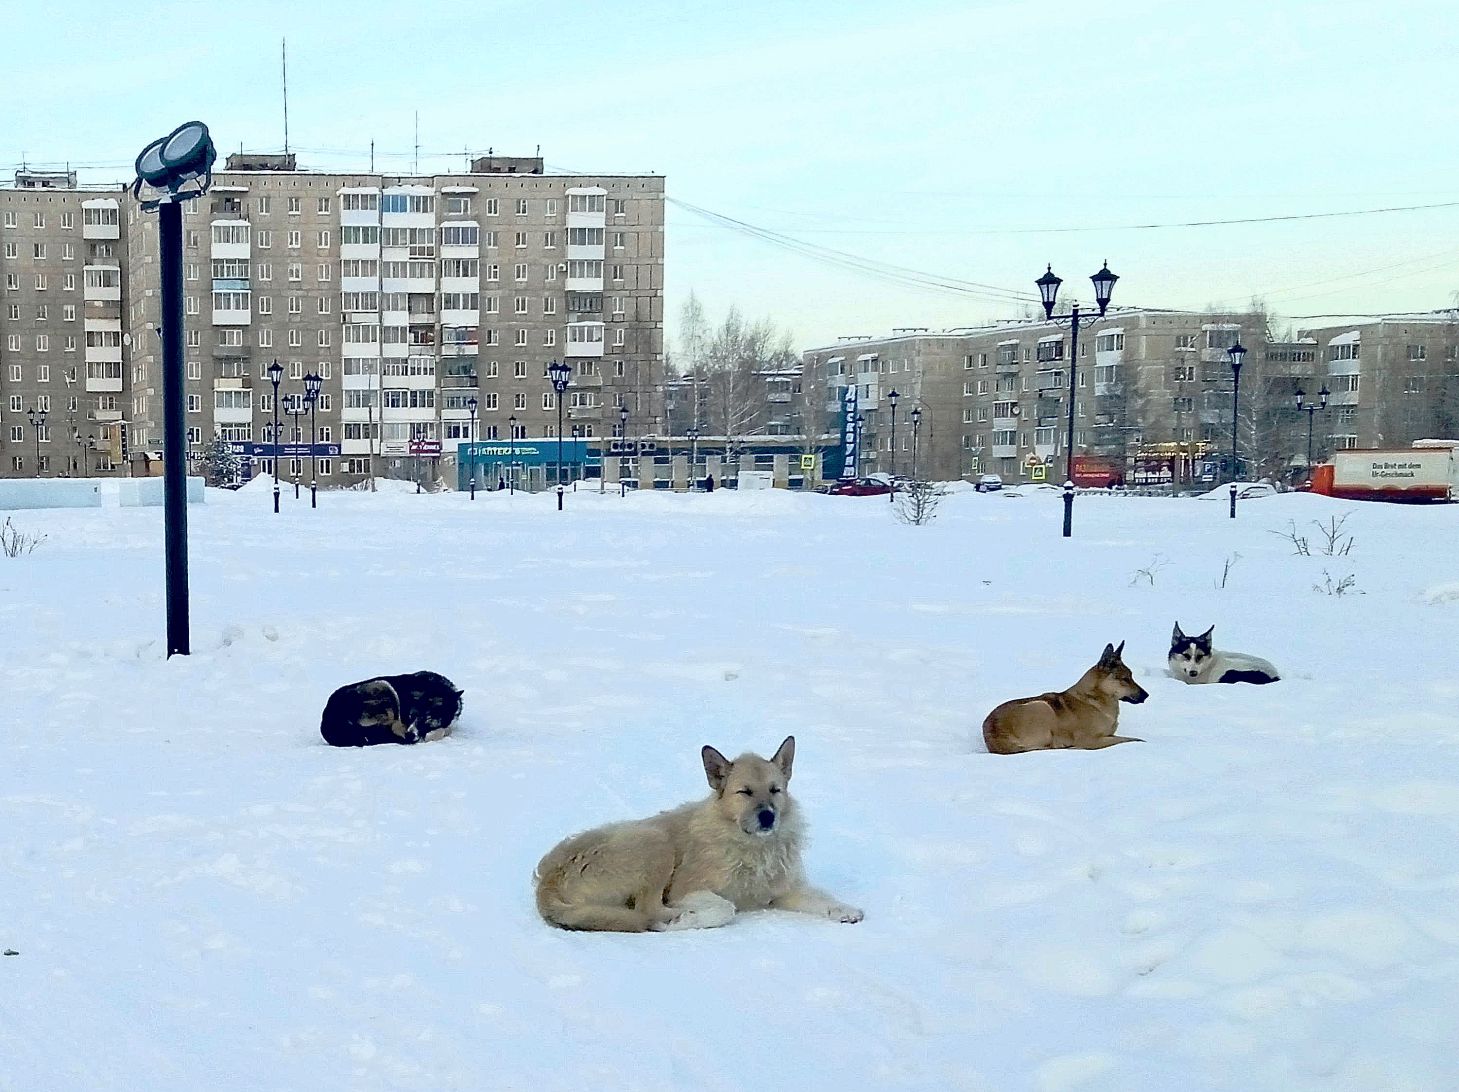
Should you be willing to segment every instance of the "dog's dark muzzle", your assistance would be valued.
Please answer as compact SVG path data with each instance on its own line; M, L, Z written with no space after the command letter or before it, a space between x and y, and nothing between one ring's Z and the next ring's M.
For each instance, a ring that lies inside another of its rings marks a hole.
M1134 704L1139 704L1144 702L1149 696L1147 691L1141 689L1135 694L1126 696L1121 700Z

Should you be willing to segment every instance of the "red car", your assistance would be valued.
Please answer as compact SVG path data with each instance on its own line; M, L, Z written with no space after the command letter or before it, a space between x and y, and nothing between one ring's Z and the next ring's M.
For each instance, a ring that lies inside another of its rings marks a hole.
M882 481L866 478L841 480L829 486L823 487L823 491L830 495L849 496L871 496L886 495L894 491L890 485Z

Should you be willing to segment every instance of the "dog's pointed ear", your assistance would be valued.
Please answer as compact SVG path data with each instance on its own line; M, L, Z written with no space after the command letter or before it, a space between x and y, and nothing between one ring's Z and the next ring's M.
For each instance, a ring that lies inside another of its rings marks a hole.
M1114 651L1114 659L1118 660L1121 659L1124 647L1126 642L1122 640L1119 645Z
M795 740L793 736L787 736L772 758L772 762L780 769L787 780L791 777L795 748Z
M1113 663L1116 658L1116 653L1113 644L1107 643L1100 657L1099 664L1103 666Z
M1172 636L1172 644L1177 644L1184 640L1186 635L1184 635L1178 621L1175 624Z
M701 750L702 761L709 785L716 792L720 792L723 788L732 764L729 760L712 746L706 745Z
M1207 645L1211 645L1213 637L1214 624L1204 633L1200 635L1195 639Z

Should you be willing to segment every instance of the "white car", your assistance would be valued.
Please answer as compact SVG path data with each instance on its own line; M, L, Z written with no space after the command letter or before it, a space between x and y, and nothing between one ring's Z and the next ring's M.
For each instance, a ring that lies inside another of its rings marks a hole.
M1246 486L1238 491L1238 499L1251 499L1276 495L1278 491L1268 483L1255 483Z
M1001 475L992 473L979 476L974 484L977 492L991 492L1003 490L1003 482Z

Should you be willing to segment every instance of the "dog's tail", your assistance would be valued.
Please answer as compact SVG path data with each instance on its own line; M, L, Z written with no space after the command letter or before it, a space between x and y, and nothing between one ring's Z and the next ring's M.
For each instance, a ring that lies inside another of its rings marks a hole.
M534 877L536 884L536 905L543 919L550 924L567 930L625 932L647 932L654 919L648 912L626 906L588 905L571 903L562 897L554 876L543 877L540 873Z

